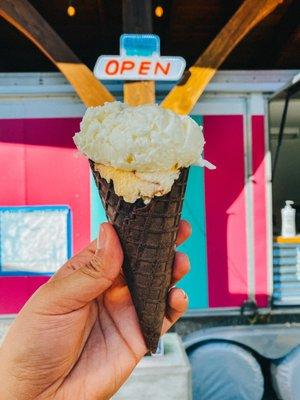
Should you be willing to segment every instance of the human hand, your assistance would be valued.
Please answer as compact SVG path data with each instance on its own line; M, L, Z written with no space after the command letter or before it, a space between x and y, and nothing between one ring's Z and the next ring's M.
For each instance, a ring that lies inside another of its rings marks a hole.
M134 368L147 351L129 291L121 271L123 255L117 234L110 223L101 224L97 247L95 241L69 260L45 285L41 286L25 305L12 325L0 350L0 379L1 385L0 400L61 400L98 400L109 399L126 380ZM169 293L167 312L163 324L162 333L165 333L187 308L187 298L182 290L173 287ZM176 252L173 271L173 284L183 277L189 270L189 260L184 254ZM180 224L177 244L182 243L190 234L190 225L183 220Z

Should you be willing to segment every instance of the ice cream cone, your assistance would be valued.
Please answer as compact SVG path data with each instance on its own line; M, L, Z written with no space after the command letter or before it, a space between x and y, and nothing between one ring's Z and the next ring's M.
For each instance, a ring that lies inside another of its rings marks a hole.
M151 353L155 353L161 332L163 320L165 315L167 298L172 276L172 269L175 252L175 245L188 175L188 168L182 168L179 177L174 183L170 192L162 196L153 198L146 206L141 198L133 203L125 202L121 196L116 195L112 181L108 183L94 168L94 162L90 161L91 167L101 200L105 209L108 220L112 222L119 236L124 253L124 263L123 268L125 276L132 298L147 347Z
M171 282L176 240L188 173L188 168L192 165L213 167L202 156L205 141L201 127L190 117L186 115L182 116L153 104L146 104L135 107L118 102L111 102L101 106L88 108L80 124L80 131L75 134L73 140L77 147L90 161L95 180L108 218L113 224L119 236L124 253L124 272L148 350L152 352L156 350L166 310L168 292Z

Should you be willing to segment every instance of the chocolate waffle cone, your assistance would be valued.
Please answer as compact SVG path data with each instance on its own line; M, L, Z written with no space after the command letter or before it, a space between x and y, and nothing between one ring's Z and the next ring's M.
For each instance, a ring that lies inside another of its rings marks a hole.
M188 169L182 169L179 177L174 183L170 192L163 196L153 198L147 206L140 198L134 203L125 202L122 197L116 195L112 182L108 183L105 179L100 176L99 172L94 170L94 163L90 161L91 167L101 200L105 209L108 220L112 222L118 234L124 253L124 261L123 268L125 276L132 298L147 347L152 354L156 351L161 332L163 320L165 315L167 298L172 276L172 269L175 253L175 244L182 208L188 174Z

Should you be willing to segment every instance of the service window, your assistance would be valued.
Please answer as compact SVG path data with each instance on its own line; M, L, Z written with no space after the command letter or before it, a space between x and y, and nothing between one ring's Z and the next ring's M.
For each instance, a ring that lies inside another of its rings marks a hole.
M298 73L282 91L275 95L270 102L270 146L272 157L272 189L273 211L273 234L274 238L273 249L273 304L277 306L300 306L300 178L299 174L300 166L300 77ZM284 207L283 218L288 210L289 219L284 218L288 229L282 229L282 211ZM285 205L286 201L293 201L292 209Z

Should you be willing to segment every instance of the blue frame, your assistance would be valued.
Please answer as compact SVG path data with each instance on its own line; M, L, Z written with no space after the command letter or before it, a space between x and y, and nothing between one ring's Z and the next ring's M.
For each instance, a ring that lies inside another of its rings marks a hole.
M73 243L72 230L72 212L70 207L66 205L40 205L36 206L0 206L0 213L4 211L16 212L22 212L45 211L67 211L67 257L70 258L73 252L73 248L72 243ZM1 266L2 265L1 258L1 248L0 250L0 277L11 276L51 276L54 274L51 272L47 273L43 272L39 273L40 272L20 271L2 271Z

